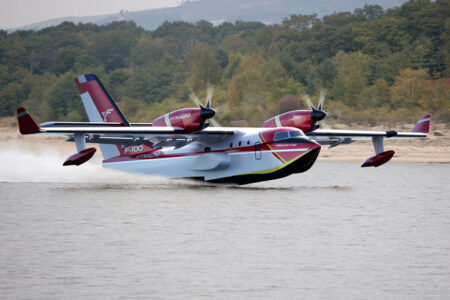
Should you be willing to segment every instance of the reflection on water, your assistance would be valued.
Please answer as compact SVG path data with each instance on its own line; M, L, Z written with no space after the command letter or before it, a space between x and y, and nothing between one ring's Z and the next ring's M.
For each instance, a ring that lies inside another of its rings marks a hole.
M25 159L29 166L20 163L15 171L13 162L0 172L0 295L5 299L50 299L181 298L185 299L276 298L330 298L357 299L366 298L445 299L450 293L450 211L448 179L450 164L405 164L391 163L379 168L361 169L358 163L318 163L308 172L278 180L244 186L214 185L194 181L136 176L104 170L93 164L85 167L67 168L51 165L30 169L37 162ZM42 161L50 164L51 158L43 155Z

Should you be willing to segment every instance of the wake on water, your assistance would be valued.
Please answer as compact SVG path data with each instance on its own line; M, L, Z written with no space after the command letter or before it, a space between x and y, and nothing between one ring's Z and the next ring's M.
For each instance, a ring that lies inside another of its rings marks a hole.
M47 148L40 150L28 150L13 143L0 148L0 182L12 183L17 182L46 183L68 183L85 184L108 185L119 185L123 186L130 185L136 186L145 185L199 185L203 183L187 180L176 181L161 177L144 175L137 175L104 168L101 166L101 158L99 154L88 162L80 166L64 166L62 165L68 156L56 150Z
M298 182L294 186L291 184L286 185L273 182L270 184L256 184L244 186L204 183L206 182L184 179L173 179L162 177L139 174L135 174L123 172L102 167L101 155L97 154L88 162L79 166L63 166L63 163L70 154L65 154L57 150L49 148L45 148L36 150L32 149L26 149L21 145L12 142L7 145L3 145L0 149L0 183L47 183L80 184L85 187L92 186L99 188L174 188L182 187L187 188L237 188L245 190L289 190L296 189L327 188L338 189L343 187L334 186L298 185Z
M79 166L63 166L63 163L68 156L54 149L48 148L36 150L26 149L12 142L11 144L0 148L0 183L48 183L81 184L85 186L93 185L97 188L114 188L118 187L123 188L165 188L176 188L180 187L189 188L240 187L235 185L214 184L186 179L173 179L162 177L139 174L135 174L123 172L102 167L101 157L98 153L88 162ZM248 185L247 189L269 189L272 187L249 187Z

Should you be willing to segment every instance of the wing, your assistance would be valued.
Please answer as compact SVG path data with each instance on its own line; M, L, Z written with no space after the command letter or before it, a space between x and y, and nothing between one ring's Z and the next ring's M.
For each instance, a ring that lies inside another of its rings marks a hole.
M430 120L430 115L428 114L423 116L416 124L411 132L398 132L394 130L384 131L368 131L346 130L339 130L319 129L306 134L322 145L329 145L330 148L343 144L349 144L359 140L372 140L376 156L369 157L362 166L365 167L370 166L374 166L376 167L385 163L391 159L395 153L393 150L385 151L384 148L384 139L400 139L425 138L429 132Z
M161 127L149 126L152 124L131 124L136 126L125 127L118 123L73 122L47 122L39 125L35 121L24 108L19 108L17 112L18 116L20 133L24 134L28 134L52 136L65 136L71 140L77 135L85 136L87 142L101 143L128 144L133 140L141 143L152 140L163 140L179 138L199 140L210 139L220 139L226 136L235 134L235 129L219 128L206 128L202 130L194 132L188 132L182 128L170 127Z
M103 156L107 158L122 155L126 155L128 146L141 152L157 150L166 147L172 147L179 148L196 141L201 143L206 142L210 143L223 140L228 136L236 134L237 130L224 128L208 128L195 132L188 132L181 128L148 126L151 124L135 124L135 126L124 126L120 123L67 122L49 122L38 125L23 107L17 110L20 133L27 135L64 136L68 142L75 142L76 146L78 152L68 158L63 165L78 165L84 163L92 157L96 150L95 148L86 149L86 143L98 143L102 152Z

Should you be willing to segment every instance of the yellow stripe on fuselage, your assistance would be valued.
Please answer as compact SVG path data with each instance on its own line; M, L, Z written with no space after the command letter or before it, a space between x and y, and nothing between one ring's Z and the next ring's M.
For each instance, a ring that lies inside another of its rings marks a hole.
M259 133L259 134L261 138L265 145L266 144L269 148L270 150L275 151L265 139L262 134L263 133ZM272 152L275 156L279 158L283 163L287 163L287 161L283 158L276 152Z
M309 150L300 155L296 158L288 162L276 167L269 169L258 171L246 173L235 175L236 176L248 175L261 174L267 174L272 173L281 169L287 166L296 161L306 154L310 152L312 150Z

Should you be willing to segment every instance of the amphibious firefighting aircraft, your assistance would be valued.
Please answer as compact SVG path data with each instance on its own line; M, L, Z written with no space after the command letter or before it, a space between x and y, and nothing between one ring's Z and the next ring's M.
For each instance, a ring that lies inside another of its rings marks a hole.
M25 135L64 136L66 141L75 143L77 151L64 162L65 166L82 164L90 160L96 151L94 147L86 148L87 143L98 144L103 156L103 166L124 171L158 175L174 178L192 178L212 182L245 184L280 178L296 173L304 172L311 168L318 156L322 145L335 146L361 140L372 139L376 155L369 157L361 167L379 166L390 160L396 152L392 150L384 151L384 139L425 138L429 132L430 115L424 115L417 123L411 132L338 130L320 129L318 123L326 117L326 113L322 110L322 103L316 108L311 105L311 110L294 110L266 120L261 128L208 127L208 122L215 114L208 101L205 106L201 105L197 108L185 108L168 113L156 119L151 123L131 123L126 119L100 81L94 74L84 74L75 79L89 122L47 122L39 125L23 107L17 108L17 113L20 132Z

